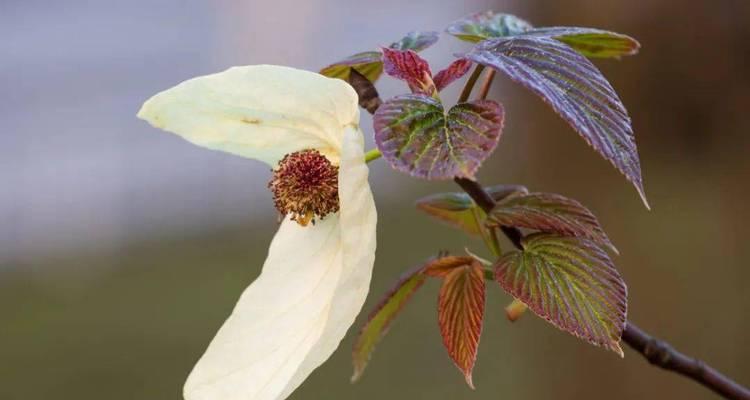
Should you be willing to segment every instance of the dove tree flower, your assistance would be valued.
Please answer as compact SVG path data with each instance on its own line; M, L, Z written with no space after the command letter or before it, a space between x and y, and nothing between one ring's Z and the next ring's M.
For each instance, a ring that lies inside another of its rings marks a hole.
M269 185L278 211L286 216L271 243L261 274L243 293L234 309L190 374L184 387L184 397L188 400L246 400L283 399L298 387L308 375L332 354L360 311L368 292L376 245L376 210L367 179L368 173L363 150L363 135L359 127L358 96L346 82L314 73L281 66L260 65L231 68L220 73L190 79L154 96L143 104L138 116L158 128L174 133L199 146L265 162L275 170Z

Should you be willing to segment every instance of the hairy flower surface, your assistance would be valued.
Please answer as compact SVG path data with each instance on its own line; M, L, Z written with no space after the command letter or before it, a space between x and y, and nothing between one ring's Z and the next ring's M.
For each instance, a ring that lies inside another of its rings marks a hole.
M143 104L138 116L154 126L176 134L197 145L265 162L275 170L270 185L277 208L287 215L271 243L261 274L243 293L234 309L190 374L184 388L184 397L188 400L260 400L285 398L303 382L307 376L333 353L358 314L368 292L375 252L376 209L367 180L368 170L364 160L363 137L358 125L359 118L358 99L353 89L343 81L287 67L262 65L232 68L223 72L191 79L156 95ZM315 217L315 224L306 224Z

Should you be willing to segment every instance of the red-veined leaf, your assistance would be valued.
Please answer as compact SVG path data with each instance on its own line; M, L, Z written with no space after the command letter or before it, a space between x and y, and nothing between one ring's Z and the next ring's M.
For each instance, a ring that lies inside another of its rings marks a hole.
M356 381L361 377L374 349L377 344L388 331L394 319L411 297L422 285L427 277L423 272L425 266L423 265L409 271L402 276L391 290L383 297L375 308L370 314L366 323L360 331L356 339L352 354L354 371L351 381Z
M383 103L374 116L374 124L376 144L386 160L396 169L416 177L428 179L450 179L454 177L472 177L480 165L494 150L501 134L503 123L503 108L497 103L490 100L482 100L454 105L446 116L441 101L428 96L412 94L395 97Z
M627 308L627 290L624 282L606 253L593 242L586 239L539 233L527 236L522 241L523 250L505 254L495 263L495 277L502 287L529 307L532 311L557 327L591 343L611 350L622 356L622 350L619 343L625 325Z
M560 195L547 193L528 193L508 197L497 205L487 219L488 226L511 226L525 228L568 236L582 237L590 239L596 243L611 248L614 252L618 252L601 227L597 219L592 212L575 200Z
M454 227L461 229L470 234L479 235L480 224L484 224L485 215L484 211L476 205L466 193L462 192L453 192L451 193L440 193L432 195L420 199L415 203L418 209ZM498 185L484 189L493 197L493 199L497 202L514 193L528 193L525 187L517 185Z
M438 308L438 317L440 329L444 344L455 364L464 375L468 385L473 389L472 370L475 363L482 328L484 311L485 295L485 278L483 269L477 260L473 260L472 264L459 267L453 269L445 275L439 295Z
M648 207L643 187L639 159L630 120L626 110L612 87L595 66L586 58L562 42L547 37L518 36L487 40L478 45L465 56L477 63L491 67L503 73L541 97L564 119L599 153L608 160L630 180L639 192L644 203Z
M405 50L405 51L382 48L384 69L388 75L406 82L413 93L422 94L432 96L436 93L436 88L432 78L432 73L426 60L422 59L417 53L411 50Z
M433 81L438 91L440 91L456 80L462 77L471 69L472 61L462 58L452 62L449 66L435 74Z
M445 255L427 263L424 269L424 274L433 277L440 278L444 278L455 269L463 266L472 265L475 261L474 257L464 256L455 256Z
M450 24L446 30L446 32L462 40L470 42L478 42L492 38L510 36L520 34L528 30L532 27L528 22L513 15L507 14L497 14L492 11L487 11L470 15Z
M594 28L576 27L543 27L531 29L523 34L527 35L553 38L568 45L583 55L590 58L617 58L637 54L640 47L639 42L632 37L622 34Z

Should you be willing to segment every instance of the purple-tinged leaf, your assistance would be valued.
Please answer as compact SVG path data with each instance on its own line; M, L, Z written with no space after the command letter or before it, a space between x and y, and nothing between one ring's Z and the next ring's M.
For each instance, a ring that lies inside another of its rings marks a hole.
M436 92L435 84L433 83L431 70L428 63L412 50L405 50L405 51L382 48L383 56L384 70L388 75L406 82L413 93L423 94L431 96Z
M370 314L366 323L360 331L356 339L352 354L354 371L351 381L356 381L361 377L375 347L388 331L394 319L403 308L412 296L422 285L427 277L423 272L425 266L421 265L405 273L391 290L381 299L376 307Z
M376 81L382 73L383 68L381 51L369 51L356 54L338 62L332 64L324 68L320 72L321 74L332 78L336 78L344 80L348 82L350 77L350 70L355 69L362 75L372 82Z
M482 328L485 302L485 278L483 269L478 261L473 260L472 264L466 265L453 269L445 275L439 294L438 305L438 320L444 345L455 364L463 373L468 385L473 389L472 370L475 363Z
M357 93L359 100L359 105L373 115L382 103L382 102L376 89L373 83L363 75L359 73L355 68L350 71L349 81L350 85L354 88Z
M592 212L575 200L560 195L547 193L527 193L508 197L495 207L487 219L487 225L492 227L509 226L525 228L551 233L555 233L565 236L581 237L589 239L600 245L605 246L617 253L616 249L601 227L599 222Z
M630 180L640 194L644 204L648 207L643 187L639 159L630 120L626 110L611 85L590 61L565 44L554 39L542 37L519 36L487 40L478 45L465 56L476 63L497 69L541 97L546 102L564 119L599 153L608 160Z
M462 40L474 43L493 38L511 36L521 34L532 28L530 23L513 15L507 14L497 14L492 11L473 14L454 22L447 27L446 32Z
M483 210L476 205L466 193L462 192L453 192L451 193L440 193L425 197L417 201L416 205L418 209L456 228L461 229L470 234L479 235L481 227L484 223L486 216ZM499 185L484 189L494 198L495 201L499 201L508 196L514 193L527 193L526 187L517 185Z
M495 263L495 278L505 290L525 304L535 313L555 326L595 345L607 348L622 356L622 350L619 344L625 325L627 309L627 287L606 252L587 239L538 233L527 236L522 240L523 251L517 251L505 254Z
M433 79L435 85L438 91L440 91L456 80L462 77L471 69L472 61L462 58L453 62L447 67L436 74Z
M423 95L412 94L395 97L383 103L374 116L375 139L378 148L392 167L415 177L430 179L450 179L454 177L472 177L482 162L492 153L498 142L503 127L503 109L497 102L485 100L456 104L446 115L443 107L439 100Z
M392 43L389 47L396 50L413 50L417 52L421 51L429 47L438 41L440 33L433 31L413 31L406 34L403 38L396 42Z
M591 58L617 58L637 54L640 47L639 42L632 37L622 34L593 28L575 27L544 27L528 30L524 35L553 38L566 44L585 56Z
M328 77L341 79L351 83L350 72L353 68L373 83L379 78L383 70L382 55L381 51L368 51L353 55L330 65L322 69L320 73ZM432 45L438 40L439 32L418 32L410 32L404 37L398 41L391 44L390 48L398 50L409 50L420 51Z

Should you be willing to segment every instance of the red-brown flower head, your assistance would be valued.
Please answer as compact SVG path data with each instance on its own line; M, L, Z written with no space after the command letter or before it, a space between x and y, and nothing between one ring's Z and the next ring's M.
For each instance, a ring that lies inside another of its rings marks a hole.
M285 215L290 215L292 219L304 227L311 221L314 223L316 217L322 218L339 210L338 185L338 166L333 165L328 159L316 150L303 150L285 156L279 163L278 167L274 172L271 180L268 185L273 194L274 203L279 212Z

